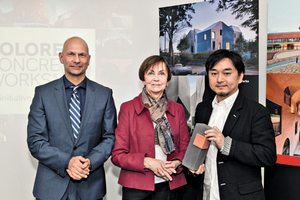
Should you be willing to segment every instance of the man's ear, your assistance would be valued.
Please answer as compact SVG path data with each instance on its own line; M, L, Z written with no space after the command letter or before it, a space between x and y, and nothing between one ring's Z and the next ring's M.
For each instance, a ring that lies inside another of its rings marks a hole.
M244 73L242 71L239 76L239 84L242 83L244 75Z
M64 65L63 61L63 57L62 52L59 52L59 59L62 65L63 63Z
M89 54L88 63L88 67L90 64L91 54L90 56Z

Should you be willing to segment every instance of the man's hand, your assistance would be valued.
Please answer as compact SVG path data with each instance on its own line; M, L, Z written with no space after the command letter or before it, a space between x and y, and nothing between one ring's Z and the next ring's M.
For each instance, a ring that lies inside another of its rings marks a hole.
M225 138L221 131L220 131L215 125L212 129L208 130L205 131L205 136L209 141L213 141L215 142L218 149L221 150L224 144Z
M83 178L87 178L89 174L90 160L82 157L83 156L75 156L77 157L72 157L68 165L68 167L67 172L72 179L76 180L80 180Z
M200 165L197 171L196 171L189 169L190 172L194 174L198 174L196 175L202 174L205 170L205 164L201 164L203 165Z

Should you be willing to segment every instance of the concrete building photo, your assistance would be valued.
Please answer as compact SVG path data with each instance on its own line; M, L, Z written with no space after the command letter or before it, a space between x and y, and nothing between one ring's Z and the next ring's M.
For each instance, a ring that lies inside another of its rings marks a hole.
M235 44L236 39L242 34L241 30L238 27L234 26L229 26L224 23L225 22L219 21L201 31L198 29L194 29L190 31L187 35L189 39L190 43L190 48L186 51L192 53L205 52L211 50L226 49L228 50L232 48L232 44Z

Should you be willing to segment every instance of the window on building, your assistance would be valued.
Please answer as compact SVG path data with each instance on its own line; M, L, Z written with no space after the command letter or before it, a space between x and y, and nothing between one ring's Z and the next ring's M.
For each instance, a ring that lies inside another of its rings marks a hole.
M206 40L206 34L204 34L204 40Z
M273 49L273 45L267 45L267 50L272 50Z
M230 42L226 42L226 50L230 50Z
M212 35L212 39L215 39L215 32L213 30Z
M234 33L234 38L236 38L236 33Z
M219 41L218 44L217 48L218 50L221 49L221 43Z
M286 87L284 91L284 103L288 105L289 106L291 106L291 97L289 87Z
M222 37L222 29L220 29L220 34Z
M215 50L215 41L213 41L212 49Z
M278 44L276 44L273 46L275 50L281 50L282 48L282 46Z
M290 42L299 42L300 40L300 38L278 38L276 39L269 39L268 38L267 43L275 43Z
M290 155L290 142L288 138L287 138L284 143L283 150L282 151L282 155Z
M195 43L197 41L196 38L197 38L195 34L194 39Z

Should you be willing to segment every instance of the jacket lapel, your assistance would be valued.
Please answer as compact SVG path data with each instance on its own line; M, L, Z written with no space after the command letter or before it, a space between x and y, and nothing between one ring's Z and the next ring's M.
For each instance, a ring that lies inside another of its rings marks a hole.
M212 100L207 102L204 110L203 111L204 115L202 116L204 117L203 120L205 124L208 124L210 117L212 113L213 108L212 107Z
M73 130L72 132L72 130L70 117L67 103L66 99L65 86L64 88L63 78L60 78L57 82L55 86L54 95L59 109L64 122L66 126L67 131L69 134L73 142L74 142Z
M208 124L212 111L212 100L210 100L203 102L203 106L202 103L200 104L201 106L199 109L197 106L197 113L195 115L195 119L196 121L194 122L199 123L201 123Z
M79 141L80 137L81 139L82 134L84 131L86 125L90 117L93 110L96 97L97 96L92 94L95 92L95 88L94 87L89 79L87 79L86 92L86 96L84 108L84 112L81 119L81 125L80 127L78 139L75 141Z
M239 93L232 107L230 112L229 113L222 132L223 133L225 137L230 135L232 129L235 125L237 121L240 116L239 110L241 109L243 104L244 98L244 97L239 91Z

